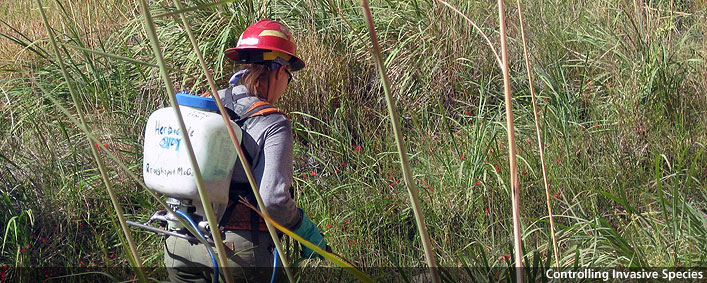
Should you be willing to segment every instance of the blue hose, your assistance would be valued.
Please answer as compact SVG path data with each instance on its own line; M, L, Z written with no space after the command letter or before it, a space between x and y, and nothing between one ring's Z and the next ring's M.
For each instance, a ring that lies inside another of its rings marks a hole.
M276 281L277 275L277 271L279 259L278 251L277 248L274 248L273 257L273 270L270 282L273 283L277 282Z
M185 213L181 211L178 210L174 212L185 218L194 229L197 233L199 237L201 237L205 242L206 240L205 236L201 233L201 232L195 222ZM213 283L218 283L219 281L218 263L215 257L211 251L211 250L207 248L207 250L212 260L212 262L214 269L214 274L212 280Z

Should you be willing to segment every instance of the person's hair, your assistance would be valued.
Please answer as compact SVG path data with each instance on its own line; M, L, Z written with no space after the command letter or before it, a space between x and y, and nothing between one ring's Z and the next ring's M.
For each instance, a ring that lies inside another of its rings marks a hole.
M240 84L245 86L248 89L249 93L259 98L261 95L258 90L258 86L262 83L263 84L267 83L267 79L271 71L269 65L259 64L246 64L241 68L249 70L239 79Z

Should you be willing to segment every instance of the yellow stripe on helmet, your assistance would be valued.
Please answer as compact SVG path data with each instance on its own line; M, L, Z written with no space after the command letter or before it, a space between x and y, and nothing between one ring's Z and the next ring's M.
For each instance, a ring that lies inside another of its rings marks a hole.
M263 60L269 61L271 60L275 60L278 56L286 61L289 61L292 57L292 56L283 52L279 51L271 51L267 52L264 52L263 55Z
M289 39L286 34L280 31L274 30L264 30L258 35L261 36L274 36L282 38L289 41Z

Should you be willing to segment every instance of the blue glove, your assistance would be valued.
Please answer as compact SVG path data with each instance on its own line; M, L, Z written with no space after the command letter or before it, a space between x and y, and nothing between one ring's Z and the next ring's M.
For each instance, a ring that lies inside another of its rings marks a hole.
M327 250L327 245L322 234L318 230L314 224L305 214L302 209L298 208L302 218L301 225L293 232L302 237L310 242L315 244L319 246L322 250ZM323 257L304 245L301 245L302 250L300 255L304 258L310 258L315 255L321 259L323 259Z

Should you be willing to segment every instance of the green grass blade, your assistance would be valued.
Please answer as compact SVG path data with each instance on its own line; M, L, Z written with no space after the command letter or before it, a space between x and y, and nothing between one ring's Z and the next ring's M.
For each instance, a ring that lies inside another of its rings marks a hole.
M373 48L372 56L374 57L384 90L387 106L396 143L400 159L401 167L407 188L423 247L430 274L433 282L440 282L440 278L437 270L435 255L432 249L430 238L425 224L424 217L421 207L417 190L408 159L406 147L401 131L400 123L390 87L390 83L387 75L376 36L376 34L370 10L367 0L362 0L361 4L363 7Z

